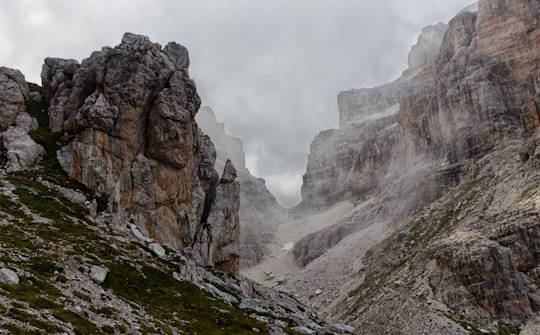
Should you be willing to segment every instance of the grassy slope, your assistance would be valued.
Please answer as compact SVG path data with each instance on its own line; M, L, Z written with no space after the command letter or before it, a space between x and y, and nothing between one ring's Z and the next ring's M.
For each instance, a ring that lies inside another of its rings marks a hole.
M48 122L42 103L29 103L27 111L39 120L40 128L30 135L47 149L47 154L41 164L32 170L0 177L0 266L16 269L20 277L20 285L13 287L0 283L0 333L3 329L12 334L50 334L67 332L71 334L104 334L123 333L162 334L250 334L267 331L266 325L254 319L235 307L214 298L191 283L174 279L172 273L178 270L178 265L152 257L142 245L116 237L102 228L97 228L88 218L88 210L70 202L60 194L45 187L38 180L43 179L61 186L79 190L91 199L92 195L84 186L70 180L59 166L55 156L61 138L47 130ZM88 290L88 272L92 265L106 266L110 271L104 283L95 289L101 294ZM5 154L0 150L0 163L5 163ZM38 86L32 85L32 90L39 90ZM285 328L291 334L295 333Z

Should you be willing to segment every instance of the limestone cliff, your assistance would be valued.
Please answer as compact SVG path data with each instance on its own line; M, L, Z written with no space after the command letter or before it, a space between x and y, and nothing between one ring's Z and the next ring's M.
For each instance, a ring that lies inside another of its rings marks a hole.
M351 286L337 293L341 298L333 301L331 288L310 297L330 315L350 321L367 333L419 334L423 333L454 334L501 332L517 333L520 327L535 334L534 318L538 317L540 296L538 276L538 223L539 207L537 186L540 181L538 163L540 87L539 74L540 56L540 2L521 0L481 1L476 6L463 11L450 21L446 32L429 34L430 38L419 38L419 43L430 41L433 48L413 47L409 61L411 67L395 82L375 88L342 92L339 97L340 129L320 133L312 145L302 191L302 209L323 209L345 200L354 200L354 208L350 216L301 240L294 248L301 266L311 262L302 272L305 277L321 272L339 256L357 264L350 270ZM302 293L300 284L287 286ZM320 243L324 238L332 243ZM347 257L347 251L357 258Z
M239 211L240 223L240 267L245 268L255 265L270 254L267 246L272 240L277 226L286 220L286 211L277 201L270 191L266 188L264 179L253 177L246 167L242 140L227 134L223 123L219 123L211 107L201 107L195 118L201 128L212 140L215 145L217 155L215 167L219 170L229 158L237 169L237 179L240 185L240 207Z
M210 139L199 130L194 118L200 104L195 85L188 75L189 60L186 47L172 42L163 47L150 41L147 37L126 33L119 45L113 48L107 47L95 52L80 64L72 60L46 58L43 66L42 77L45 98L48 103L49 126L52 131L64 134L62 147L57 154L60 163L70 177L82 183L99 195L108 199L108 209L113 216L112 220L119 225L133 224L153 239L181 250L192 250L201 264L237 273L239 260L238 187L235 182L218 174L214 169L215 149ZM217 218L225 220L216 225Z
M409 67L400 78L388 84L368 89L354 89L342 92L338 95L339 129L327 130L317 135L311 145L306 172L303 177L302 192L302 202L291 213L296 216L314 210L324 210L341 201L363 199L380 184L382 178L388 173L399 137L398 125L401 98L404 93L410 90L417 90L426 83L419 80L417 74L430 65L437 56L444 35L448 26L441 23L423 29L417 43L413 46L409 56Z

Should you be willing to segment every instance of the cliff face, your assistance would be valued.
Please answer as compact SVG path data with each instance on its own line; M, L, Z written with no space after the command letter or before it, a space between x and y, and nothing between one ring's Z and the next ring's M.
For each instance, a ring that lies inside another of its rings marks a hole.
M341 201L365 199L368 194L379 186L384 176L388 173L398 141L402 140L399 136L398 122L401 116L400 105L405 92L419 89L418 87L426 84L416 75L430 65L436 57L445 32L449 26L442 24L425 27L417 42L412 48L409 57L409 67L398 80L388 84L368 89L353 89L338 94L339 129L327 130L317 135L311 145L306 172L303 178L302 191L302 202L291 213L296 216L314 210L324 210Z
M245 156L241 140L226 134L224 124L218 122L212 109L208 107L201 107L195 118L201 128L212 140L216 147L217 156L216 161L216 168L220 169L229 158L237 169L237 179L240 185L240 205L239 209L240 235L240 268L252 267L269 255L268 244L272 241L277 226L286 221L286 211L277 201L270 191L266 188L264 180L251 175L245 164Z
M489 2L480 0L478 13L463 12L450 21L450 27L434 65L433 84L420 91L403 95L400 116L400 138L401 148L410 154L430 152L437 158L443 158L450 164L456 164L465 159L482 156L503 140L519 135L523 128L531 133L538 125L538 63L539 33L536 27L538 20L538 2L509 1Z
M318 135L312 145L302 190L303 202L292 214L325 209L344 201L352 201L354 206L349 217L298 241L293 249L298 265L305 266L300 277L312 278L341 257L357 263L349 273L350 287L341 292L341 298L334 300L331 283L310 299L328 314L351 322L370 334L391 333L415 334L426 333L455 334L471 331L519 331L519 327L539 331L530 323L539 314L537 217L539 213L537 185L539 181L537 154L539 121L540 3L536 1L515 0L481 1L477 5L461 12L446 25L433 26L430 34L426 29L409 55L410 68L395 82L375 88L343 92L339 94L340 129L325 131ZM287 287L306 295L299 284ZM499 322L488 324L491 318Z
M202 133L193 119L199 104L194 86L187 74L187 50L172 42L163 49L142 36L126 34L118 48L105 48L79 64L74 61L47 58L44 68L44 88L26 82L18 70L0 68L0 238L0 333L19 334L55 333L72 334L286 334L352 334L356 331L351 326L321 322L311 309L285 293L271 290L244 279L214 269L238 274L238 220L240 185L235 179L245 168L242 161L238 171L226 157L219 162L220 176L213 168L217 153L210 138ZM253 194L253 202L271 197L270 193L254 194L265 183L258 181L245 192ZM155 242L168 243L167 249Z
M225 176L220 179L214 168L215 150L211 140L199 130L194 118L200 104L195 85L188 75L189 60L187 50L181 45L172 42L163 48L146 37L127 33L118 46L95 52L80 64L71 60L46 58L42 73L44 94L49 106L49 126L52 131L64 134L64 144L57 154L60 163L70 177L82 183L99 195L108 199L108 209L113 215L113 221L120 225L131 223L152 238L181 250L191 249L201 264L220 268L234 273L238 273L238 185ZM221 229L213 226L216 216L226 221Z
M537 155L539 118L540 4L536 1L495 1L481 0L476 9L464 10L451 20L443 35L439 24L428 37L419 38L419 44L430 40L431 49L424 46L413 46L409 60L410 68L395 82L376 88L342 92L339 97L340 129L322 132L313 142L303 186L303 206L316 209L352 198L356 203L354 214L336 225L306 237L295 246L295 254L302 266L309 255L320 257L320 261L306 267L304 273L315 272L320 263L327 262L342 248L352 250L351 242L364 225L379 226L389 225L389 237L379 244L362 240L373 247L366 253L347 293L326 308L326 313L352 322L368 333L400 332L404 334L429 333L461 333L463 324L474 330L502 331L506 323L530 328L528 322L538 316L540 296L538 277L538 191ZM391 203L402 211L400 221L390 211L368 216L374 205L388 210ZM423 167L422 174L412 178L408 173L419 167ZM352 192L359 185L366 185L363 192ZM489 318L499 319L499 324L488 325ZM407 180L412 181L415 187L407 188ZM414 206L402 206L413 199Z

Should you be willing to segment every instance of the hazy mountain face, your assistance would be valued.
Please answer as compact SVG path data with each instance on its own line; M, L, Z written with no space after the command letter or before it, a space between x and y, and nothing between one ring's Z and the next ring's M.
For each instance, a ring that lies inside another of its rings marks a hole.
M538 215L536 152L538 143L539 91L537 68L539 61L538 3L517 0L499 2L483 1L460 12L449 24L426 27L409 55L409 69L395 82L369 89L355 89L339 93L340 128L321 132L312 143L302 190L303 202L290 212L295 218L279 228L273 257L247 272L252 278L295 294L332 317L347 320L369 334L391 333L418 334L424 333L453 334L465 332L538 332L534 319L538 316L536 297L539 288L535 273L539 263L535 256L537 223L527 217Z

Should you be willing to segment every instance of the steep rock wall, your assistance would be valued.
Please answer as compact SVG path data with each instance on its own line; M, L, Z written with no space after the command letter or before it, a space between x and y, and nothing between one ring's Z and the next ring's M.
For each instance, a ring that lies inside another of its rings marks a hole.
M450 29L446 35L435 63L434 85L402 97L400 136L401 149L411 154L430 152L437 158L442 158L452 165L468 158L481 156L505 139L519 135L523 128L530 132L538 125L539 86L538 67L538 54L540 46L540 34L537 28L539 2L511 1L479 1L479 13L463 12L450 21Z
M306 172L303 178L302 191L302 202L290 212L294 217L315 210L323 210L341 201L364 199L379 186L383 178L388 172L395 157L397 142L403 139L399 136L400 128L396 125L402 120L401 104L405 103L401 97L408 92L418 92L432 85L433 79L427 73L433 70L433 62L437 55L448 26L442 23L424 28L416 44L412 47L409 57L409 67L400 78L388 84L368 89L352 89L338 94L339 129L326 130L317 135L311 145ZM401 161L398 165L403 165Z
M366 267L357 289L349 294L349 304L335 308L351 318L360 316L355 323L369 333L380 333L402 328L404 333L456 333L442 325L441 319L447 319L449 324L466 320L500 320L499 326L485 326L495 333L504 321L522 326L539 315L538 253L538 158L540 34L539 25L540 5L538 1L514 0L480 0L477 12L464 10L451 20L437 56L433 62L417 73L412 82L401 94L393 161L422 159L433 164L437 185L456 186L455 191L437 193L442 199L419 212L402 230L371 250L364 260ZM395 310L396 316L387 326L381 326L376 320L390 320L383 310Z
M224 186L235 182L220 178L214 169L215 149L210 139L199 130L194 118L200 104L195 85L188 75L189 60L186 48L174 42L167 44L164 48L143 36L125 33L121 44L113 48L107 47L94 53L79 65L76 61L47 58L43 66L42 78L52 131L65 134L63 147L57 154L59 161L70 177L84 184L109 200L108 208L117 224L133 223L152 238L182 250L189 249L199 253L192 256L206 266L226 264L224 269L238 273L238 191L236 186ZM226 226L216 231L212 226L211 220L224 215L227 219Z

